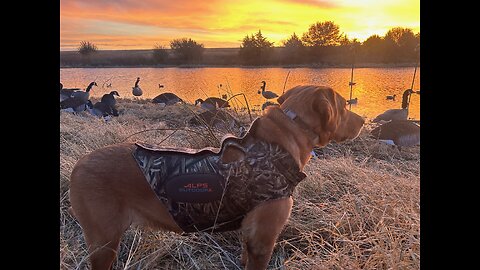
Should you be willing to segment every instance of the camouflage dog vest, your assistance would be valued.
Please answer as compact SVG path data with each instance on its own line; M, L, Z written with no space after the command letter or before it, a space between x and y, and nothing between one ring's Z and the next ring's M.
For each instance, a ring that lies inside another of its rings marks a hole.
M199 150L157 148L149 145L138 143L133 155L151 187L159 198L168 208L169 212L184 232L193 232L202 231L217 232L235 230L239 228L243 219L247 213L263 202L291 196L297 184L307 176L300 171L296 163L289 153L278 145L261 141L243 147L239 138L228 138L222 141L221 149L207 148ZM223 151L228 146L234 146L244 151L245 157L238 161L224 163L221 158Z

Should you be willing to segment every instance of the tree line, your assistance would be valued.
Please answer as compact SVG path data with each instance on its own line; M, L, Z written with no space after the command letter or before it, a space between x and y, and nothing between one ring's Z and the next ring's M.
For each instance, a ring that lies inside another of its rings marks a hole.
M315 22L300 36L294 33L277 47L262 34L261 30L250 35L246 35L243 39L236 58L228 63L247 65L306 64L322 63L327 64L348 64L353 62L372 63L411 63L419 61L420 32L414 33L411 28L396 27L389 30L384 36L372 35L363 42L359 42L356 38L351 39L345 34L340 32L340 27L332 21ZM170 41L170 49L163 45L156 44L153 49L152 61L157 64L202 64L205 49L203 44L198 43L190 38L183 38ZM78 52L88 54L95 52L96 48L92 43L82 42ZM85 49L86 44L90 47Z

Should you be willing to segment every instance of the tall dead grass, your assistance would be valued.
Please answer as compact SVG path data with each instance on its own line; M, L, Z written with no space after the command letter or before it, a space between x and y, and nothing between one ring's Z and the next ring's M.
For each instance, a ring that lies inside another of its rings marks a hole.
M268 269L420 269L420 185L419 147L398 150L369 138L367 126L356 141L343 144L330 144L324 148L316 150L317 157L310 160L305 169L308 177L299 184L294 194L294 207L289 221L278 240ZM197 108L179 105L162 108L146 101L120 100L118 104L121 115L108 122L83 114L60 113L60 223L60 269L88 269L88 254L79 223L66 212L70 205L68 200L69 176L77 160L83 155L104 146L120 142L132 134L148 128L152 131L140 133L127 139L127 141L141 140L152 143L163 141L174 129L178 129L173 135L164 141L162 145L198 148L212 145L211 133L201 129L194 130L206 136L187 132L186 121ZM215 234L195 233L184 237L170 232L149 231L133 228L124 235L114 267L118 269L240 269L240 254L239 233L233 232ZM240 120L248 125L248 115L242 115ZM220 139L223 133L216 130L213 135Z

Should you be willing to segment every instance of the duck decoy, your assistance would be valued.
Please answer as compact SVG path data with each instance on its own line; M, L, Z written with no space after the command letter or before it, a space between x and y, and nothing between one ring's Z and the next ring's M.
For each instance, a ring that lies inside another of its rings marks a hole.
M354 98L354 99L347 100L347 104L357 104L358 102L358 98Z
M141 96L143 93L142 89L138 86L140 79L140 77L137 77L134 87L132 87L132 94L135 96Z
M386 100L395 100L396 96L396 94L392 95L388 95L386 96Z

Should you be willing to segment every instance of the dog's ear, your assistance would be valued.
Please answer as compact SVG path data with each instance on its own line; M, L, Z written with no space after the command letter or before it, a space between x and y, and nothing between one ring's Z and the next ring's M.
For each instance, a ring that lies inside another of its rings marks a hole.
M322 130L326 132L334 132L336 128L335 113L335 111L330 100L324 97L317 97L314 103L313 104L313 111L319 116L321 123Z
M320 89L315 96L312 105L313 106L312 110L319 119L321 125L314 129L319 137L319 145L322 146L328 144L337 127L337 122L335 94L333 90L329 91L331 89Z

